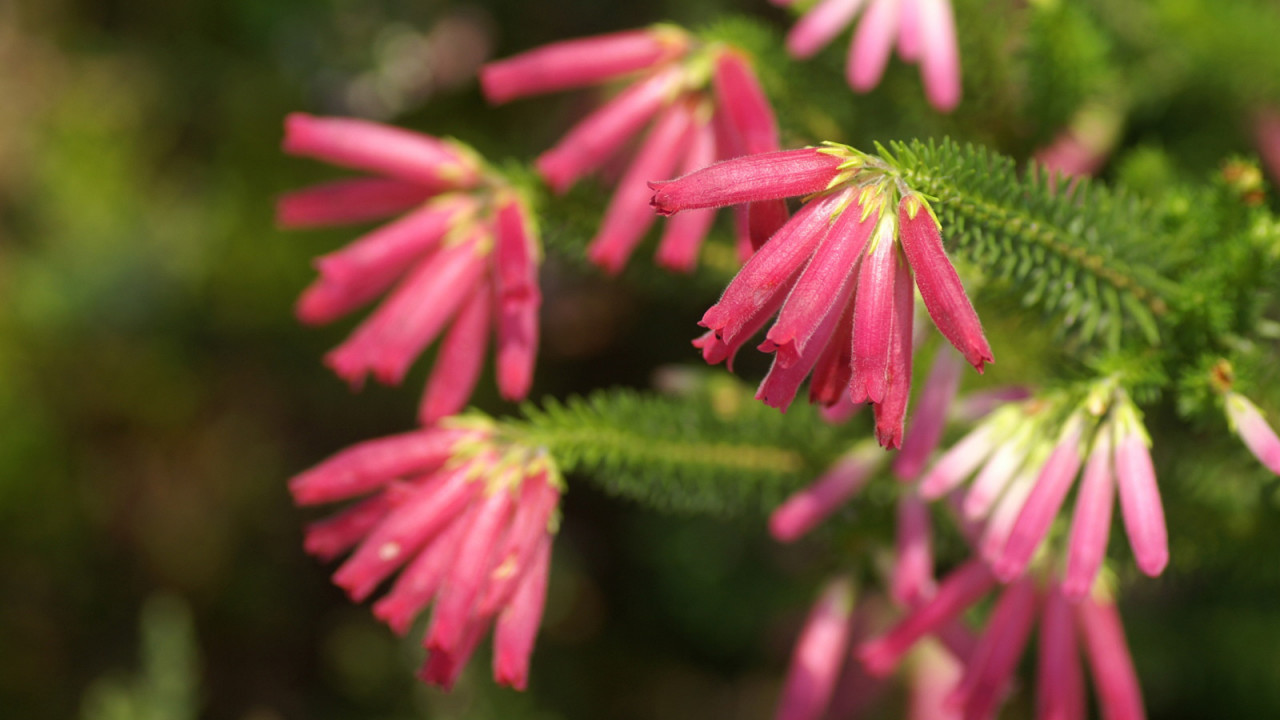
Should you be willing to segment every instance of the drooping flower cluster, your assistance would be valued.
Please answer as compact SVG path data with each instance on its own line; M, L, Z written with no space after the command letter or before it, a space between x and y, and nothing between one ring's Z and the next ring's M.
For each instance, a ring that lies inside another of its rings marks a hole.
M924 198L902 186L888 164L842 145L759 154L719 163L672 181L654 183L653 207L661 214L796 196L811 198L744 266L700 323L710 330L695 343L711 364L728 360L777 313L761 350L776 353L773 364L756 397L785 411L810 373L810 400L826 407L836 404L846 392L852 402L873 404L879 443L889 448L900 447L910 389L915 292L917 288L936 327L979 372L994 359L978 318L942 246L940 226Z
M284 151L380 175L338 181L287 194L278 201L278 221L284 227L308 227L363 222L404 212L403 216L316 260L319 277L298 300L297 314L304 323L328 323L387 293L386 298L346 341L326 355L326 363L342 378L358 386L368 374L387 384L400 384L413 362L448 326L422 400L419 419L428 425L465 407L483 366L490 333L496 337L496 372L499 391L508 400L524 399L530 389L537 345L540 292L537 279L540 249L532 218L521 196L461 144L361 120L293 114L285 122Z
M851 88L866 93L879 83L895 44L900 58L907 62L919 62L927 100L940 112L950 112L961 99L960 63L951 0L819 0L793 27L787 38L787 48L793 57L804 59L812 56L828 44L851 23L862 8L866 7L850 46L846 68L846 78ZM775 5L786 6L794 4L794 0L771 0Z
M977 720L994 718L1009 687L1036 620L1040 615L1037 690L1038 718L1085 718L1086 698L1077 640L1082 638L1103 718L1140 720L1146 716L1140 689L1116 607L1107 590L1099 589L1073 601L1056 581L1042 587L1036 576L1027 574L1002 589L981 636L970 652L963 654L964 672L948 693L944 705L960 709L962 718ZM911 648L924 637L941 631L997 586L996 578L981 559L973 559L943 579L932 597L913 608L885 634L861 644L856 651L869 673L882 677L891 673Z
M1127 394L1108 380L1098 385L1081 407L1074 407L1060 395L1003 406L947 451L921 479L919 489L924 498L937 499L951 492L977 471L960 504L962 518L970 522L986 521L978 550L1002 580L1009 581L1023 575L1049 531L1083 463L1084 469L1071 524L1063 591L1074 599L1089 593L1103 561L1109 535L1114 497L1118 491L1124 523L1139 570L1152 577L1161 573L1168 562L1168 545L1162 505L1149 450L1150 443L1139 413Z
M746 55L722 43L702 43L685 31L668 25L556 43L483 66L481 85L489 101L498 103L532 95L590 86L626 78L633 80L627 88L583 119L552 148L538 157L535 168L558 194L620 154L628 141L652 125L619 181L599 229L588 248L589 259L610 272L619 273L656 219L649 208L648 181L698 169L718 160L779 149L777 122ZM680 272L692 269L715 214L705 209L668 222L656 251L658 264ZM787 219L786 205L777 199L756 203L738 213L739 247L744 258Z
M500 441L489 422L467 418L449 420L435 427L357 444L292 479L289 487L298 505L312 505L361 498L338 513L307 527L306 551L326 560L351 552L332 578L358 603L366 599L391 575L400 572L393 585L373 606L373 613L400 635L407 632L414 618L434 600L431 620L423 642L429 653L421 674L423 681L450 688L490 626L494 628L494 680L522 690L526 684L530 657L544 605L552 541L558 522L556 511L563 484L554 463L544 452Z

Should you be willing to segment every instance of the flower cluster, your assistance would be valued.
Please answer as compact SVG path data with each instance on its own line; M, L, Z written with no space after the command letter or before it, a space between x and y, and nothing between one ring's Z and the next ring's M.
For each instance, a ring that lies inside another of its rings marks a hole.
M824 47L850 24L861 9L866 8L851 44L846 67L846 77L850 86L860 92L870 91L880 82L896 40L898 55L906 62L919 62L927 99L939 111L948 112L955 108L961 97L960 66L954 20L950 0L819 0L796 24L787 37L787 48L792 56L803 59L812 56ZM795 0L772 0L775 5L791 5Z
M449 324L423 397L419 417L427 425L464 408L482 370L490 331L496 336L498 389L507 400L523 400L530 388L537 345L540 292L538 284L539 243L527 205L500 176L484 167L473 152L461 144L361 120L292 114L285 121L284 151L380 175L338 181L287 194L278 201L278 220L284 227L309 227L368 221L404 212L402 217L315 261L320 276L298 299L297 314L304 323L328 323L387 293L387 297L345 342L328 354L325 362L340 376L358 386L368 374L387 384L399 384L415 359Z
M1103 717L1136 720L1146 717L1136 673L1114 602L1103 588L1074 601L1053 581L1043 586L1034 575L1026 575L1002 589L982 634L970 650L957 653L965 669L948 693L944 705L961 711L961 717L982 720L994 717L1005 695L1039 613L1040 617L1037 692L1038 718L1085 718L1086 698L1077 640L1082 639ZM856 653L871 674L883 677L893 671L910 649L925 636L941 632L998 584L982 560L975 558L943 579L932 597L913 608L886 633L857 647Z
M452 685L492 623L494 630L494 680L523 690L545 598L552 540L558 523L556 511L563 484L553 461L543 452L500 441L487 421L455 419L431 428L365 442L347 449L292 479L289 487L298 505L311 505L364 497L332 516L308 526L304 545L310 553L327 560L352 551L332 578L357 602L365 600L386 578L399 571L395 584L373 605L373 613L398 633L405 634L415 617L434 599L432 617L423 642L429 653L421 674L425 681L448 688Z
M620 153L628 140L652 125L618 184L598 231L588 247L589 259L610 272L620 272L655 220L649 206L647 181L696 170L717 160L779 149L777 123L748 59L741 51L720 43L702 43L683 30L669 26L657 27L556 43L486 65L481 71L481 85L489 101L497 103L537 94L589 86L625 78L633 79L627 88L576 124L555 146L538 157L535 167L554 191L561 193ZM666 224L656 256L659 264L677 271L691 270L713 219L713 211L691 212ZM777 199L754 204L738 213L739 247L745 258L787 219L786 205Z
M833 143L824 147L766 153L721 162L672 181L652 183L654 209L668 215L687 210L808 195L808 202L748 261L700 322L710 330L696 342L708 362L731 361L738 349L778 314L761 348L776 358L756 397L785 411L810 373L810 400L827 407L836 404L846 392L852 402L873 404L878 441L890 449L901 445L911 379L914 303L917 288L936 327L980 373L993 356L977 316L943 248L939 223L924 198L904 187L885 162Z
M1150 441L1136 407L1123 390L1106 381L1092 391L1082 407L1074 407L1062 397L1039 398L1004 406L949 449L921 479L919 489L924 498L935 499L947 494L978 470L959 504L963 518L971 522L986 521L978 549L1001 579L1009 582L1024 573L1050 529L1083 464L1084 470L1071 524L1063 589L1074 600L1089 593L1103 561L1109 535L1114 499L1118 491L1125 528L1139 569L1149 576L1160 575L1168 561L1168 545L1162 505L1149 451Z

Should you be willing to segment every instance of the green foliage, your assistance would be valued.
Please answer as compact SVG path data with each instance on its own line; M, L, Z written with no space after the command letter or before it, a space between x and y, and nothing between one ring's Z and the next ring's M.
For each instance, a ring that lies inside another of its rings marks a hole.
M158 595L148 599L141 612L140 631L142 665L139 674L131 680L101 679L88 690L81 709L81 720L195 720L199 713L199 661L191 610L182 600L174 596Z
M799 402L785 415L754 400L745 386L730 378L721 377L702 383L696 390L677 396L659 396L624 389L594 392L584 398L572 397L563 402L549 398L541 408L525 407L525 420L507 425L508 431L522 442L546 447L565 471L584 474L609 492L664 509L725 515L775 506L782 496L815 478L846 446L841 433L821 421L811 407Z
M1159 254L1150 251L1162 238L1152 238L1150 231L1158 219L1151 206L1126 193L1108 189L1093 181L1053 182L1044 171L1035 170L1020 179L1014 161L983 148L948 141L893 144L894 160L911 186L938 199L935 208L951 246L976 264L988 278L1011 283L1026 305L1052 315L1064 330L1086 343L1100 341L1112 348L1136 341L1159 344L1162 318L1184 301L1179 286L1161 274L1161 267L1177 259L1176 248L1164 247ZM1126 335L1127 328L1139 331L1138 336Z
M1027 73L1026 83L1028 114L1036 141L1041 144L1046 143L1070 121L1074 113L1087 102L1115 91L1115 79L1108 40L1086 8L1074 2L1055 0L1046 0L1031 5L1023 55Z

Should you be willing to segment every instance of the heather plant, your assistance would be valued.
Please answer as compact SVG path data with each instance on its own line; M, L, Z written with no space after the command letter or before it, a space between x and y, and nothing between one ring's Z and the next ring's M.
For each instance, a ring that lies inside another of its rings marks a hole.
M1217 585L1265 594L1262 614L1272 625L1280 439L1278 284L1280 207L1270 181L1280 180L1280 8L1261 0L1118 2L1099 0L773 0L769 4L677 3L599 12L593 35L543 37L507 32L489 49L439 36L423 46L463 68L428 99L373 83L339 101L318 91L301 93L266 128L283 152L258 162L319 181L307 186L277 177L274 237L260 217L253 251L317 256L293 307L292 345L333 347L312 361L351 387L361 438L332 431L345 420L298 408L294 427L324 426L326 439L269 466L299 510L281 518L346 599L404 641L405 656L381 674L417 675L443 716L536 716L540 683L590 696L606 684L584 666L605 654L647 656L646 637L567 661L587 640L556 640L552 663L540 664L543 625L628 621L591 611L590 514L630 511L768 547L744 563L772 595L710 591L712 546L626 523L609 528L651 570L611 579L614 589L670 583L670 623L716 636L755 631L717 646L719 673L756 677L755 691L731 705L741 717L1116 720L1181 716L1174 670L1199 660L1165 655L1180 629L1153 621L1193 588ZM479 3L508 31L527 13L504 3ZM490 684L526 691L532 699L487 706ZM584 718L614 704L581 702L549 712Z
M1009 42L1023 45L1025 79L998 89L1014 93L1025 139L1046 143L1029 163L1007 156L961 124L938 136L868 137L830 108L914 102L810 91L824 64L782 60L776 35L754 18L723 21L706 30L666 24L533 48L480 69L485 95L494 102L601 84L621 88L532 163L534 171L498 181L531 196L551 253L585 257L616 274L663 216L658 264L689 272L709 231L707 252L726 239L711 228L713 208L737 207L736 273L692 340L708 364L728 363L751 341L775 357L752 402L746 389L714 380L735 409L720 412L706 389L717 375L685 369L680 393L600 388L584 398L543 399L488 419L452 420L473 384L491 323L498 327L500 385L503 380L505 290L478 285L452 259L486 223L498 230L497 278L504 278L501 211L429 202L427 227L397 231L396 247L412 242L418 268L328 362L347 378L368 368L390 383L462 302L437 360L419 435L352 449L293 481L302 503L378 493L309 531L308 546L325 558L356 548L334 578L358 602L401 563L411 562L375 612L400 632L434 594L423 679L449 687L495 614L495 679L523 688L546 583L548 542L530 539L523 517L549 527L548 505L527 478L569 477L654 506L718 514L773 507L780 493L823 475L775 510L770 528L790 543L851 501L899 526L887 536L855 523L841 533L858 541L813 546L844 572L821 596L798 642L777 716L791 720L822 718L846 663L883 678L925 637L936 635L960 670L941 705L946 716L992 718L1007 695L1037 615L1041 620L1037 718L1084 718L1087 706L1076 636L1082 637L1103 718L1146 717L1114 598L1136 583L1125 557L1152 578L1176 561L1164 506L1187 486L1175 479L1190 437L1239 435L1238 455L1250 451L1273 472L1280 442L1251 396L1265 398L1271 280L1280 246L1257 169L1233 159L1206 182L1171 182L1141 194L1087 176L1105 167L1126 108L1139 102L1147 64L1120 55L1146 53L1112 8L1045 2L1007 9ZM962 101L960 41L948 0L824 0L800 17L785 46L798 59L812 56L860 12L845 74L852 88L865 93L881 80L894 45L904 60L920 62L928 105L949 113ZM478 159L427 138L395 148L353 121L291 118L285 149L387 174L420 187L326 187L315 218L297 208L318 191L282 199L281 218L356 219L420 205L427 195L477 187ZM964 378L946 351L933 362L928 390L911 403L916 351L937 342L917 320L916 293L939 333L989 383L1030 389L948 422ZM606 205L593 237L561 220L560 197L584 176L600 170L651 123ZM900 619L878 636L849 642L855 597L892 594ZM1075 56L1101 46L1072 102L1044 106L1060 74L1086 74ZM380 267L342 292L342 312L384 288L395 276ZM314 299L335 281L341 254L321 260L322 282L299 305L302 319L317 319ZM1266 154L1272 122L1261 86L1248 98ZM934 559L934 522L965 542ZM1123 8L1155 23L1176 16L1171 4ZM1108 542L1117 498L1130 551ZM822 419L792 403L805 380ZM1049 38L1057 14L1082 38ZM998 83L979 56L968 82ZM988 612L961 614L992 591L999 599ZM1096 104L1112 108L1109 127L1085 113ZM406 594L414 598L388 617L382 606ZM457 390L454 403L431 403L444 387ZM875 483L892 483L893 492L860 493ZM1063 510L1083 467L1072 513ZM934 581L934 562L956 567ZM732 259L707 272L732 273Z

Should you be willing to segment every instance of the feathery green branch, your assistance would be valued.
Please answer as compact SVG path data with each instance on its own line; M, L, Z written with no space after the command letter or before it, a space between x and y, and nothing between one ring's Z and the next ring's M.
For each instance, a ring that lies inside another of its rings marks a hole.
M755 401L738 381L717 375L706 383L706 390L684 397L656 396L625 389L598 392L564 401L547 400L542 408L525 406L526 420L511 423L505 428L522 442L546 447L565 471L582 472L611 493L674 510L722 515L774 505L786 494L814 478L844 449L839 431L821 422L810 407L798 405L786 416Z

